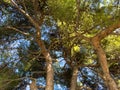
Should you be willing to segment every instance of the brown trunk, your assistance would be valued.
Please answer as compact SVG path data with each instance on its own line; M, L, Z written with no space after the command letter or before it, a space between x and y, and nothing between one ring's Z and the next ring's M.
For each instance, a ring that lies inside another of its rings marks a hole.
M46 86L45 90L54 90L54 86L53 77L54 76L53 73L52 62L50 61L46 63L47 67L47 71L46 82Z
M37 80L33 79L31 84L30 85L30 90L38 90L37 86L36 85L36 81Z
M17 4L12 0L12 2L18 9L20 11L27 17L34 26L36 30L36 41L41 49L42 53L44 56L46 60L46 69L47 73L46 80L46 89L44 90L53 90L54 88L53 78L54 74L52 66L52 59L49 53L46 48L44 43L41 39L41 32L40 28L43 22L44 17L43 16L42 14L41 19L39 22L39 23L35 21L32 17L23 10L20 8L19 8Z
M72 77L71 80L71 85L70 90L76 90L77 82L78 69L78 67L74 66L73 71Z
M109 89L110 90L118 90L117 86L115 82L110 75L109 70L107 63L106 55L103 49L100 44L100 41L98 37L95 37L92 39L92 43L97 54L99 59L99 62L101 66L102 70L104 74L106 84Z
M49 53L45 47L44 42L39 39L37 41L38 44L41 48L42 53L44 56L46 60L46 73L47 71L46 80L46 86L45 90L54 90L54 81L53 83L54 74L52 64L52 59Z
M36 40L39 46L42 50L42 54L43 54L46 60L46 64L47 70L46 68L47 73L46 80L46 89L44 90L53 90L54 88L53 78L54 74L52 66L52 59L44 44L44 43L41 39L41 33L40 26L42 25L43 21L43 14L42 17L39 23L35 21L32 17L21 8L18 7L20 6L16 5L18 4L13 1L15 0L11 0L12 4L22 13L28 18L35 28L36 30Z

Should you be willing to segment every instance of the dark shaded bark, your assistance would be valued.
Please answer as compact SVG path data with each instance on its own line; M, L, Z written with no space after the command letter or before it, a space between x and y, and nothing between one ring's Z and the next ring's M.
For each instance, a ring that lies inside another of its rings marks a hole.
M71 81L71 85L70 90L76 90L77 82L78 71L78 67L74 66L73 69L73 71Z

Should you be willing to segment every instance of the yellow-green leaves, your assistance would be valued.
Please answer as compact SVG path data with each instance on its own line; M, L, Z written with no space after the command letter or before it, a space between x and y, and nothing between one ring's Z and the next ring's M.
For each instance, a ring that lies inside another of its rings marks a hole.
M80 48L79 45L77 45L73 47L73 51L76 52L80 52Z
M72 56L77 53L80 53L80 46L78 45L74 45L71 49L71 56Z
M106 51L109 52L110 52L116 49L120 49L120 36L117 36L111 35L106 38L107 42L105 44L105 40L103 40L104 44L108 45L106 47Z
M81 28L82 30L86 30L92 27L94 22L93 19L93 15L90 14L86 12L84 12L81 17L81 25L82 23Z
M12 1L10 0L3 0L4 2L9 3Z

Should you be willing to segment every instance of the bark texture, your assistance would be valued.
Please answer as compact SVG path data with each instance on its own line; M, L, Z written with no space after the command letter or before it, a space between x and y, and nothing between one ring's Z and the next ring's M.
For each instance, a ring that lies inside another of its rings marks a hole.
M78 71L78 67L74 66L73 71L72 77L71 80L71 85L70 90L76 90L77 82Z
M110 75L109 70L107 63L107 60L106 55L103 49L100 44L99 38L98 37L94 37L92 40L92 43L96 52L99 59L99 62L100 64L104 75L105 83L109 90L118 90L118 88L114 80Z
M37 41L38 44L41 48L42 53L44 56L46 60L46 70L47 74L46 79L46 86L45 90L54 90L54 84L53 80L54 76L53 78L54 74L52 64L52 59L44 44L42 40L41 42L39 38Z
M114 80L110 75L109 68L108 68L106 55L103 49L100 44L102 43L100 43L102 39L103 39L109 35L115 30L120 27L120 21L118 21L116 22L110 26L108 27L104 30L103 30L90 39L90 41L92 44L96 52L99 59L99 62L100 64L105 78L104 79L106 83L106 87L107 86L109 90L118 90L117 84L116 84Z

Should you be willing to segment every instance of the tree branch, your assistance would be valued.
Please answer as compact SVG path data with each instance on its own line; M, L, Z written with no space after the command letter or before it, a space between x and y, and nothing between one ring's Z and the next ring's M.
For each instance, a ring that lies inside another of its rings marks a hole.
M93 38L98 38L98 40L101 40L110 34L115 30L120 27L120 19L119 22L117 22L110 26L104 30L103 30L94 36Z
M11 0L11 3L22 13L26 16L35 27L37 31L37 33L40 39L41 36L39 23L38 25L31 16L26 12L17 5L14 1L15 0Z
M8 26L5 28L10 29L11 29L20 33L26 36L30 36L30 34L28 33L26 33L14 27Z

